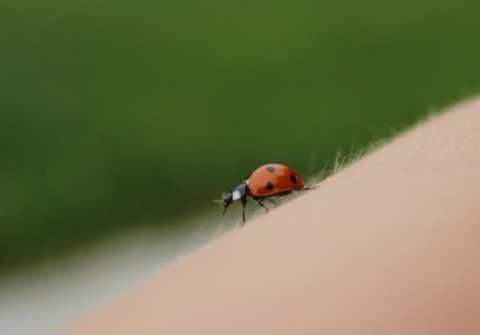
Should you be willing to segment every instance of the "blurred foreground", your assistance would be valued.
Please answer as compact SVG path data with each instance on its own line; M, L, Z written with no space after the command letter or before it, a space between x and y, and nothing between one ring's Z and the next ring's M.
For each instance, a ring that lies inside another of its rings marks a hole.
M217 213L211 212L200 215L196 219L185 220L174 227L162 228L141 228L128 233L119 234L61 259L42 264L36 267L5 275L0 277L0 334L19 335L43 335L93 311L163 269L174 261L233 228L234 221L215 224L210 224Z

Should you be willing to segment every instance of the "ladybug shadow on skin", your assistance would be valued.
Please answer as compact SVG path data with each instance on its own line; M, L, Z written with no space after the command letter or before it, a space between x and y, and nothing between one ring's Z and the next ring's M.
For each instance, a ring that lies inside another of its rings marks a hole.
M222 200L213 200L222 204L224 208L223 214L225 214L228 207L235 201L241 202L242 206L242 226L246 223L245 212L247 201L247 197L252 197L253 200L268 212L269 208L265 206L264 201L274 204L277 202L271 198L282 197L296 191L310 190L316 187L307 187L301 176L294 170L284 165L278 164L267 164L258 168L247 177L245 181L233 189L229 192L222 195Z

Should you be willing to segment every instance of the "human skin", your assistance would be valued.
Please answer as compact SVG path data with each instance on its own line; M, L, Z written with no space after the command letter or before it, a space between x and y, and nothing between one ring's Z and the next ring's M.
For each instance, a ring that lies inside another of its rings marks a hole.
M60 334L334 334L480 334L480 100L471 100L430 119L320 183L316 189L307 192L204 247L100 310L62 330Z

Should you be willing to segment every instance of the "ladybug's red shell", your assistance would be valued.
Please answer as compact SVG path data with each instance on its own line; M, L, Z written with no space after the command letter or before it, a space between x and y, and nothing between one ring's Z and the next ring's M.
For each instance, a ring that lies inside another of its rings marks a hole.
M248 178L245 182L248 186L251 193L254 197L267 197L276 195L280 195L285 192L287 193L297 189L303 188L305 184L301 176L294 170L286 166L279 164L266 164L256 169Z

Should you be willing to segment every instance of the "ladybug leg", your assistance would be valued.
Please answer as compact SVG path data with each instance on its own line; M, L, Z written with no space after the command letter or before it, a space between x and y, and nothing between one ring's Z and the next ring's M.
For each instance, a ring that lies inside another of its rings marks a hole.
M275 202L271 199L264 197L266 198L260 197L253 197L254 201L262 207L268 212L269 210L269 208L265 206L262 202L264 200L266 200L273 203Z
M247 202L246 198L245 198L243 199L242 200L242 223L241 227L242 226L244 225L246 220L245 217L245 210Z
M303 191L315 189L317 187L315 184L314 186L310 186L309 188L309 186L305 186L302 188L295 190L298 191Z
M257 200L257 204L258 204L262 207L268 212L269 210L269 208L265 206L262 202L258 201Z

